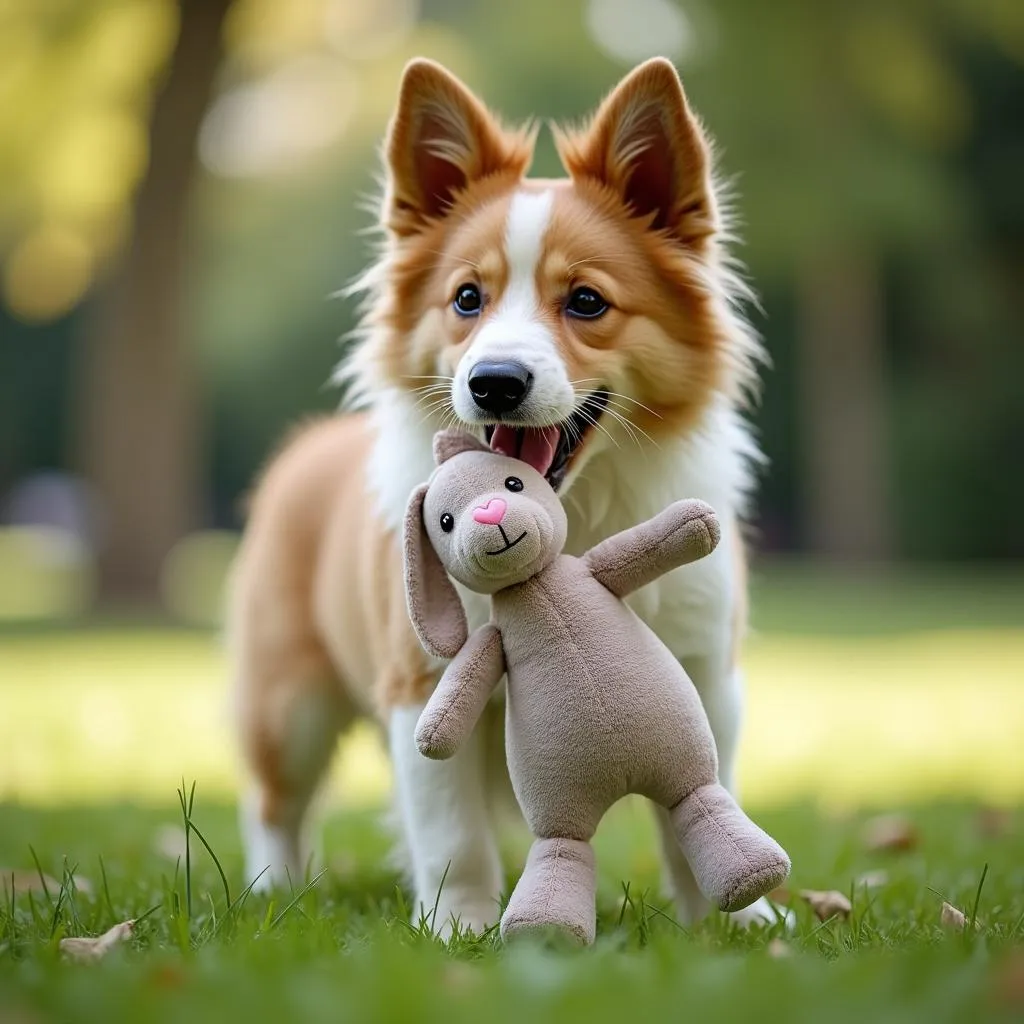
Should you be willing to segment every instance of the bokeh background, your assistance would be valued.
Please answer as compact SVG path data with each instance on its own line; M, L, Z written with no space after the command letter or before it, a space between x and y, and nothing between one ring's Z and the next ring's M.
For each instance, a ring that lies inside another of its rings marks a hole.
M354 316L352 303L330 297L366 263L379 143L406 59L423 54L444 62L507 118L581 119L635 62L658 53L675 59L694 105L718 141L724 175L735 183L745 262L762 301L751 313L773 359L754 420L770 460L760 492L743 784L752 801L876 805L949 797L1016 804L1024 793L1024 187L1024 6L1017 0L777 0L263 0L0 0L0 827L16 802L28 806L127 800L169 807L183 775L209 799L229 801L238 779L226 715L227 669L218 634L222 580L241 525L240 498L288 424L339 403L328 380ZM362 729L344 746L332 799L345 805L379 803L389 780L375 735ZM550 138L542 132L534 173L559 173Z

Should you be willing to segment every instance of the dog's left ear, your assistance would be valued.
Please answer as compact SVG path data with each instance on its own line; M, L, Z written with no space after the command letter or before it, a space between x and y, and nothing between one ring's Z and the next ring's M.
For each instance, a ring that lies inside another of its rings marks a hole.
M429 485L423 484L412 493L408 503L404 523L403 551L405 583L408 611L416 633L425 650L437 657L451 659L458 653L468 638L468 624L460 598L430 540L423 521L423 505Z
M436 466L440 466L454 456L467 451L477 451L490 452L490 447L476 437L466 431L455 428L449 428L436 433L433 440L433 454Z
M649 218L652 230L666 230L687 244L695 244L715 233L719 226L711 174L711 150L697 119L689 109L680 79L673 65L664 58L652 58L627 75L603 102L588 127L580 132L555 131L557 147L565 169L575 179L594 179L614 190L638 218Z

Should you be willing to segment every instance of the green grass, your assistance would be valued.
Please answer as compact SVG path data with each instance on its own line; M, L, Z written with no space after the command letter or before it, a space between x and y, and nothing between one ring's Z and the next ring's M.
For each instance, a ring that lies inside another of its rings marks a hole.
M412 925L379 811L390 779L376 736L365 728L345 743L326 802L325 873L309 890L270 899L245 894L233 803L237 774L226 718L225 663L215 636L153 624L19 630L0 634L0 868L67 878L70 868L89 883L89 892L66 885L6 896L0 907L0 1022L70 1021L329 1020L561 1021L626 1019L820 1022L1019 1021L1024 1013L1024 593L1020 574L903 574L839 579L814 569L770 567L755 581L757 633L746 657L749 703L741 777L755 817L787 846L795 863L791 888L837 889L853 896L850 920L819 921L799 898L785 958L768 953L781 928L738 932L720 914L687 931L660 895L653 825L640 801L618 805L598 833L600 939L592 951L499 945L494 936L458 936L446 946ZM99 934L120 920L143 917L133 940L100 963L82 966L63 961L56 946L63 935ZM881 854L865 848L862 825L876 810L906 812L921 838L908 852ZM183 778L198 780L188 861L179 856L185 830L175 790ZM978 918L965 935L939 924L943 898ZM524 836L514 831L504 838L510 885L524 853ZM857 885L859 877L882 869L888 879L876 889Z
M89 878L93 893L20 894L0 912L0 1016L19 1007L27 1020L175 1021L192 1019L389 1020L422 1019L516 1021L643 1018L648 1019L929 1022L1012 1019L1013 1007L999 1005L1000 975L1024 932L1024 845L1019 814L996 840L984 836L969 805L929 806L911 811L922 841L912 852L885 856L865 851L861 839L862 815L832 820L807 804L765 812L759 817L794 854L794 887L840 888L854 896L851 919L820 923L800 901L788 959L772 959L765 949L778 930L739 932L718 915L688 932L674 923L646 854L652 835L640 807L625 804L599 834L599 940L595 950L578 952L527 947L502 950L494 937L457 937L446 946L408 925L398 877L383 864L388 838L369 811L332 815L325 840L329 871L297 901L287 893L275 901L243 894L232 808L204 803L200 793L192 817L223 865L230 892L225 894L218 870L192 836L189 914L184 865L154 851L154 839L175 817L174 808L119 807L46 809L5 807L0 861L31 868L31 845L45 870L59 879L66 866ZM98 934L116 922L148 913L131 945L98 965L62 963L55 946L63 934ZM939 923L941 896L971 913L986 864L975 929L969 936L947 932ZM890 880L877 890L858 888L856 878L881 868Z

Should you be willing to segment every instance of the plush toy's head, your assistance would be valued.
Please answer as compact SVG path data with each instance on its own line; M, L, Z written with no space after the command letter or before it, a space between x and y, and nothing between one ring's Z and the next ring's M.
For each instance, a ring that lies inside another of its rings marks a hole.
M550 564L565 546L567 523L562 505L548 482L526 462L497 454L470 434L446 430L435 437L434 452L438 467L428 483L413 492L406 512L404 546L406 587L411 619L425 649L440 657L453 657L467 638L466 616L448 574L473 591L489 595L530 578Z

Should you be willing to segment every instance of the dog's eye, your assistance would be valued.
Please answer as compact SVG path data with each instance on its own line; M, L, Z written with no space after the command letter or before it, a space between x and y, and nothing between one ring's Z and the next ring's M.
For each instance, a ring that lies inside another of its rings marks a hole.
M440 515L440 525L443 532L449 533L454 529L455 523L453 515L447 512Z
M482 308L482 297L479 289L476 285L469 283L464 283L457 288L453 304L456 312L463 316L477 316Z
M511 476L504 481L505 488L512 492L520 492L525 488L522 480L513 476Z
M566 312L571 316L583 319L594 319L604 314L608 308L608 304L602 295L593 288L585 287L578 287L571 293L566 304Z

